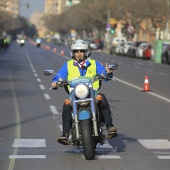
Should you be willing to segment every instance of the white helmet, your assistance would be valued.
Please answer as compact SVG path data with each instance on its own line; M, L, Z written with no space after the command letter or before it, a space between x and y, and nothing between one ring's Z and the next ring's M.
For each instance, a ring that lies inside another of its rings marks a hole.
M84 50L85 52L85 59L90 57L91 54L89 50L89 45L87 44L88 43L82 40L77 40L73 42L71 46L71 57L74 58L74 51L77 50Z

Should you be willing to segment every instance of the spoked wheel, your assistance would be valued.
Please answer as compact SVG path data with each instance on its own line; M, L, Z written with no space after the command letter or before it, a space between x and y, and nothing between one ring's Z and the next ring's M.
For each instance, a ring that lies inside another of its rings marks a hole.
M83 146L84 156L87 160L93 160L95 157L95 149L93 139L92 133L91 124L90 120L82 120L84 121L80 121L80 126L81 134L82 142Z

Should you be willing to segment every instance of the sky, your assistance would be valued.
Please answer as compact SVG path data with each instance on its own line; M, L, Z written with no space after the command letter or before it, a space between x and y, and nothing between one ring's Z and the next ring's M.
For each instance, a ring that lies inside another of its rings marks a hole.
M35 12L35 11L44 12L44 8L45 0L20 0L20 5L21 3L20 8L20 16L25 17L28 19L29 19L31 14ZM29 4L30 8L29 6L29 9L27 9L25 4Z

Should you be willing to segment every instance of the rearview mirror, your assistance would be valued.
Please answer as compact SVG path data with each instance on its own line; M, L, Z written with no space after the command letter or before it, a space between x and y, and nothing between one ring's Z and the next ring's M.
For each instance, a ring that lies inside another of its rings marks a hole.
M49 75L53 74L53 70L44 70L44 75Z
M109 65L108 68L112 70L117 70L118 68L118 64L111 64L113 65Z

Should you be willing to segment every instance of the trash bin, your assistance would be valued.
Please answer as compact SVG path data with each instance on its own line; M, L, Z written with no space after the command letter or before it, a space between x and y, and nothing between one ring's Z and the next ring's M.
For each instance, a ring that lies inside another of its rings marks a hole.
M162 40L158 40L156 43L156 47L155 60L156 63L161 63L162 61L161 57L162 53L162 45L163 41Z
M158 40L156 43L156 44L155 48L156 46L155 53L156 51L155 56L155 62L158 63L162 63L162 54L165 50L166 46L170 45L170 41L168 40Z

